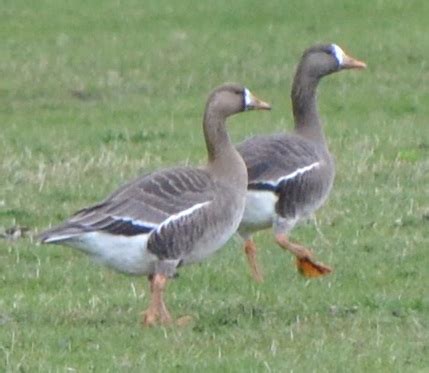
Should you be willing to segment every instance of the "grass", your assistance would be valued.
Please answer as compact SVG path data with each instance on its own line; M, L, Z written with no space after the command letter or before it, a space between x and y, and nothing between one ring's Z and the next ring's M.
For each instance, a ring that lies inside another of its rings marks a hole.
M201 265L183 269L178 280L170 283L167 300L175 317L190 313L195 321L185 328L140 329L137 315L148 305L146 279L127 277L95 265L82 254L63 247L36 247L29 236L16 240L0 240L0 372L116 371L339 372L429 372L429 265L428 246L429 122L427 1L408 1L243 1L194 2L190 1L32 1L5 1L0 12L0 72L0 227L24 226L36 231L58 222L81 207L101 199L119 185L142 172L177 163L199 164L205 160L200 124L205 100L210 89L225 81L240 81L275 107L272 113L248 113L231 118L229 129L235 142L255 133L269 133L291 127L289 89L294 68L303 49L317 42L335 42L369 65L367 72L344 72L325 79L320 88L320 105L331 147L337 158L337 177L331 199L317 216L321 234L310 223L295 230L292 237L315 248L319 258L336 268L332 276L307 282L296 274L291 257L279 251L268 231L256 236L267 280L259 286L251 281L238 242L233 240L218 255Z

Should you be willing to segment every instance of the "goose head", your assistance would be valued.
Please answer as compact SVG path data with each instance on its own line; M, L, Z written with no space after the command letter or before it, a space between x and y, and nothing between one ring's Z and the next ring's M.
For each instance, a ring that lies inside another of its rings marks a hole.
M239 84L233 83L227 83L216 88L209 97L207 103L207 110L211 112L215 112L219 115L225 118L234 114L249 110L270 110L272 106L257 97L247 88Z
M314 79L319 79L326 75L332 74L332 73L346 69L363 69L367 67L365 63L347 55L337 44L325 44L323 45L316 45L307 49L302 56L300 64L298 68L298 72L303 73Z

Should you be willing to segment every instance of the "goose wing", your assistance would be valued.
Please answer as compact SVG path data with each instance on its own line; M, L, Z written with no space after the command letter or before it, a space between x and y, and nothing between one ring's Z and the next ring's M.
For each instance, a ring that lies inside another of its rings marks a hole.
M273 135L271 136L259 136L251 138L238 145L237 148L244 160L248 169L248 176L249 178L248 189L259 190L263 190L276 192L278 188L286 183L291 185L308 177L313 178L318 171L323 165L323 158L315 146L311 143L297 136L289 135Z
M131 236L150 232L157 228L181 219L210 203L215 197L216 186L209 174L201 169L182 167L155 172L133 181L121 187L102 202L78 211L64 223L41 234L38 238L44 243L63 241L80 234L88 232L101 231L116 235Z

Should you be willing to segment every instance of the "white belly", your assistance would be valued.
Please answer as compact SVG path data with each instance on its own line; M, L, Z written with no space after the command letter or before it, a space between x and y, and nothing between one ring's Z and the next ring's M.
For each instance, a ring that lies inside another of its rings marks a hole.
M277 203L278 197L273 193L269 191L262 191L252 190L246 192L246 203L243 217L239 229L240 233L256 231L262 229L268 228L272 226L276 214L275 209L275 204Z
M154 264L157 260L156 256L149 252L146 247L147 246L148 234L143 234L131 237L119 236L112 235L104 232L92 232L85 233L64 243L88 254L96 261L113 268L120 272L136 275L148 274L152 272Z

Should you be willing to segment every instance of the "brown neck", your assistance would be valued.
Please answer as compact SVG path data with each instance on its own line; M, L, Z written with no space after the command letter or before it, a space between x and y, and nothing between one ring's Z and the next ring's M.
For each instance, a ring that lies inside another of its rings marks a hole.
M225 150L231 148L232 146L229 136L226 130L226 118L220 115L216 115L209 110L206 110L204 117L203 127L204 133L208 154L208 159L209 163L213 162L223 154L225 153Z
M300 135L310 140L323 146L326 146L326 142L323 130L323 126L318 113L316 91L320 78L311 78L304 73L298 70L295 76L292 89L291 95L295 127L295 131Z
M233 185L242 184L244 188L247 184L247 171L243 160L231 142L225 126L226 118L218 113L214 113L209 110L205 111L203 127L208 154L208 168L215 177Z

